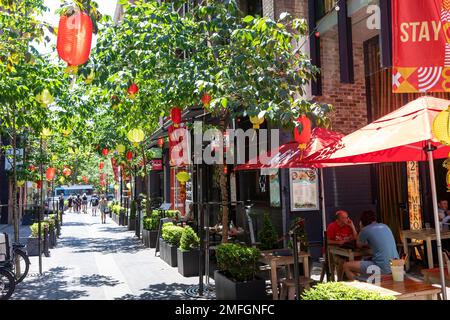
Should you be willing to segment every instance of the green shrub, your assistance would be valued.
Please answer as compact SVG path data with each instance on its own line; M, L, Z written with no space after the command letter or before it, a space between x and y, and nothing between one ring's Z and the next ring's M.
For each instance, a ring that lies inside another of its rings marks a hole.
M263 250L271 250L276 248L278 243L278 235L274 226L270 218L270 215L266 213L264 216L263 224L261 232L259 233L260 249Z
M181 236L183 231L183 227L177 226L172 223L166 223L163 225L162 232L162 239L171 245L178 247L180 243Z
M38 233L39 223L33 223L35 224L31 225L31 229L32 237L34 238L38 238ZM49 226L49 222L47 221L42 221L40 222L41 226L41 236L43 239L44 235L44 232L45 226Z
M130 208L130 219L134 219L136 218L137 210L137 205L136 201L133 200L131 203Z
M173 219L178 220L181 214L180 211L176 210L167 210L166 212L166 216L167 218L171 218Z
M310 289L306 290L301 297L304 300L395 300L395 296L382 296L378 293L360 289L350 287L342 283L336 282L328 282L319 284Z
M179 247L181 251L189 251L194 248L198 248L200 243L200 240L198 236L195 232L190 226L187 226L183 229L180 241L180 245Z
M248 247L238 244L226 243L224 244L220 244L216 249L216 256L219 270L223 271L228 276L239 282L253 280L256 272L257 272L257 263L260 256L260 252L257 248Z
M146 230L151 230L149 231L158 230L160 219L161 218L160 213L158 210L153 210L151 214L151 216L148 216L144 217L143 224L143 228Z

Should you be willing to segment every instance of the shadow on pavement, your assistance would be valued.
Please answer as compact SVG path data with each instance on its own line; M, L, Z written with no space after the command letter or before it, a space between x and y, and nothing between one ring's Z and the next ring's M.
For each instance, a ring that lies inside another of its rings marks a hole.
M163 283L152 285L145 289L140 290L144 293L137 295L132 295L128 294L119 298L114 299L117 300L193 300L195 299L185 294L186 290L190 289L193 285L182 284L178 283L173 283L169 284Z
M145 247L141 243L136 240L132 238L119 239L113 238L86 238L66 237L58 240L62 247L69 248L73 248L73 253L87 253L96 252L105 254L116 253L134 253L140 251Z
M121 282L109 276L105 276L97 274L93 274L89 276L83 276L80 280L80 286L95 287L107 286L112 287L121 284Z
M13 300L66 300L79 299L88 296L88 292L84 290L76 290L69 288L74 285L67 280L67 274L64 272L72 269L64 267L57 267L50 269L41 276L30 276L21 283L17 285L16 289L12 297Z

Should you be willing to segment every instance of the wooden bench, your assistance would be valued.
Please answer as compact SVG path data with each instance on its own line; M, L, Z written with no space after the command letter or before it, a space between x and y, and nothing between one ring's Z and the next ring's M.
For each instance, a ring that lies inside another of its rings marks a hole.
M280 299L284 301L287 297L288 299L289 300L294 300L295 296L296 287L295 286L295 280L293 279L285 279L281 281L281 286ZM309 278L305 277L299 277L300 293L304 290L309 288L313 280Z

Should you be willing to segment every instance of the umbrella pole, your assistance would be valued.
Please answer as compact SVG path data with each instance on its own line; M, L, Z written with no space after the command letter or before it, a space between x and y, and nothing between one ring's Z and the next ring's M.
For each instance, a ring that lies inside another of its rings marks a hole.
M447 300L447 296L446 287L444 267L443 260L442 246L441 237L439 217L438 212L437 197L436 186L434 165L433 158L433 152L435 149L429 141L426 150L428 155L428 159L430 174L430 179L432 195L433 210L435 226L436 234L437 250L439 266L441 284L442 292L442 296L443 300Z
M326 231L327 227L326 215L325 200L324 180L324 177L323 168L320 168L320 178L321 196L321 201L322 211L321 209L322 217L323 230L322 234Z

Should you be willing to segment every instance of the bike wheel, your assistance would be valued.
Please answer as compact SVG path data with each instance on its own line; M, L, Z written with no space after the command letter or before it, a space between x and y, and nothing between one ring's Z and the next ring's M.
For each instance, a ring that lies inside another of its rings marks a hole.
M17 284L23 281L27 275L29 271L30 262L29 258L26 253L20 250L15 250L15 255L20 267L20 272L17 272L15 262L13 262L14 264L14 269L16 281L16 285Z
M4 269L0 269L0 300L6 300L10 298L13 293L15 289L15 282L14 275L10 272Z

